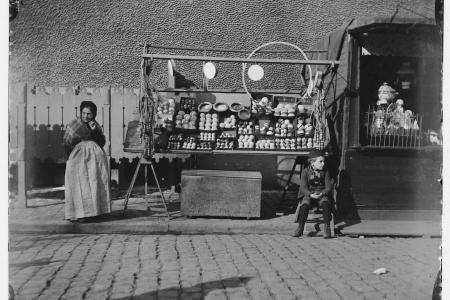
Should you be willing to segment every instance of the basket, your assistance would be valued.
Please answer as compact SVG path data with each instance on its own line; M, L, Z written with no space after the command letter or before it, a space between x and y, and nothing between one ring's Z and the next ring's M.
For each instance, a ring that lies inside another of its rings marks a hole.
M228 110L228 108L229 108L227 103L222 102L218 102L213 105L214 110L218 112L224 112Z
M236 103L232 103L229 108L230 110L230 111L234 112L238 112L245 107L242 106L242 104L235 102Z
M244 121L249 120L251 118L251 114L250 110L244 108L238 111L238 115L239 119L240 119Z
M209 102L203 102L198 105L198 111L202 113L206 113L210 112L213 107L213 105Z

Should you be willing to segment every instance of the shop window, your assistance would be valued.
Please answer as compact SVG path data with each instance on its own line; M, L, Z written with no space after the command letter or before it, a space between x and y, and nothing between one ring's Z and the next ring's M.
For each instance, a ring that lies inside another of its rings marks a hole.
M360 144L366 147L381 148L400 148L413 149L440 144L441 110L440 94L441 88L441 65L439 59L430 58L364 55L361 57L360 80Z

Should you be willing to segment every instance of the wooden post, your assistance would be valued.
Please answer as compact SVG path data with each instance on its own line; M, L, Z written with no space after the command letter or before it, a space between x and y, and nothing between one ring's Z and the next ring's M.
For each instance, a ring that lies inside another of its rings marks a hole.
M27 113L27 84L25 83L24 85L19 87L19 93L17 109L18 109L18 139L17 144L18 156L17 160L18 166L18 191L17 200L25 207L27 207L27 174L26 168L27 166L26 161L27 157L26 140Z
M109 175L111 179L111 168L110 164L111 154L111 87L108 87L106 95L104 98L104 105L103 103L105 117L104 115L104 128L103 128L106 141L105 146L104 148L106 153L108 165Z

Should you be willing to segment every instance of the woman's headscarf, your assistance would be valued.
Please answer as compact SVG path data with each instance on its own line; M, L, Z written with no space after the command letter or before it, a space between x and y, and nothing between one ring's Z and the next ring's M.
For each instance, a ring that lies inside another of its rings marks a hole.
M89 107L90 108L93 115L93 118L95 118L97 114L97 106L91 101L82 101L80 105L80 116L82 111L82 110L87 107Z

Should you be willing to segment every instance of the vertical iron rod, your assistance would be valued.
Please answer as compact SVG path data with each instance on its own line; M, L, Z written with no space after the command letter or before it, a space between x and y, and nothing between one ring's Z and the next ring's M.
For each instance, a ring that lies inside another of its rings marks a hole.
M149 160L149 163L151 167L155 180L155 181L157 185L163 201L164 206L166 211L168 221L169 219L170 221L170 217L169 212L167 207L165 198L160 186L159 181L157 177L156 173L154 169L153 164L151 160Z
M146 203L147 207L147 211L151 210L150 209L148 200L147 196L148 192L148 166L146 163L144 166L144 199Z
M134 184L138 174L139 168L140 168L143 157L143 155L142 154L140 159L133 175L132 180L126 194L124 205L123 214L124 215L127 208L127 206Z

